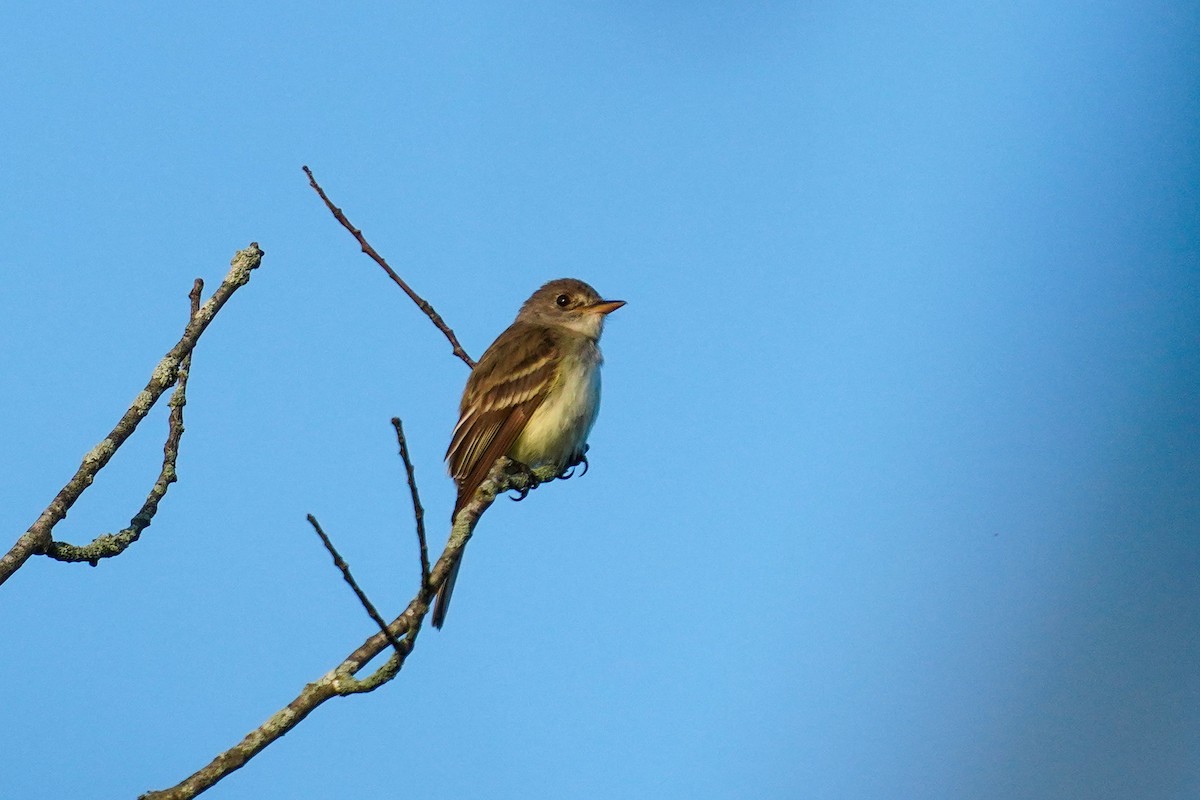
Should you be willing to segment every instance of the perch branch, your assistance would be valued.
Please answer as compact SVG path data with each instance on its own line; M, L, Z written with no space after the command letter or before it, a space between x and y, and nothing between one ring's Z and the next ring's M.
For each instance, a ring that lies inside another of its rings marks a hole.
M471 536L480 517L500 493L511 490L520 491L535 483L553 479L557 469L550 468L531 473L509 469L510 461L501 458L471 499L456 515L447 546L432 569L428 583L423 584L403 612L387 626L395 638L410 634L400 641L401 649L394 654L387 665L370 678L359 682L354 676L389 646L389 639L381 632L371 636L337 666L315 681L306 685L294 700L244 737L240 742L217 756L207 765L174 787L144 794L139 800L190 800L241 767L270 744L291 730L316 708L331 698L372 690L393 678L414 646L413 633L419 629L433 599ZM386 672L393 661L397 663Z
M432 306L409 286L388 264L384 258L368 243L361 231L351 223L340 208L334 205L320 185L316 181L312 171L306 166L301 167L309 180L310 185L317 193L338 222L352 234L359 244L362 252L372 258L407 295L446 337L452 346L452 352L472 369L475 363L462 347L452 330Z
M164 392L177 382L185 359L192 351L212 320L236 290L248 282L252 270L260 265L264 253L255 242L235 255L229 273L213 294L190 319L178 343L172 347L155 368L147 385L138 395L110 433L86 455L76 473L13 546L0 560L0 585L4 582L33 555L46 553L52 545L52 532L85 490L93 483L96 475L110 460L119 447L126 441Z

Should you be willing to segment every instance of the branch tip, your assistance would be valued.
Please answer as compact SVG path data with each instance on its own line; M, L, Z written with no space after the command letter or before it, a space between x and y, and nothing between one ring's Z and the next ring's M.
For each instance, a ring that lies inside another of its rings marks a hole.
M393 417L391 421L396 434L400 455L404 464L412 502L418 540L422 590L427 590L430 580L430 568L424 519L424 510L420 501L415 476L415 472L409 452L400 417Z
M332 558L334 564L342 573L344 579L352 589L368 614L402 659L406 654L404 648L351 574L349 566L342 557L316 519L311 513L306 517Z
M453 331L431 305L419 295L390 267L386 261L367 241L359 228L353 225L340 208L334 204L316 180L311 170L306 164L302 169L309 179L309 184L318 195L337 221L356 239L363 253L367 255L383 269L393 282L397 284L443 334L452 345L452 353L465 363L469 368L473 368L476 362L467 354L457 339Z

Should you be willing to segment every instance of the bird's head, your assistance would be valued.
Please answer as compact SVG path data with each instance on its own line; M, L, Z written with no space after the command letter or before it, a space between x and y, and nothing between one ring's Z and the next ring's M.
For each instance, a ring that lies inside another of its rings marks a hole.
M603 323L606 315L626 304L623 300L605 300L588 284L580 280L567 278L550 281L537 290L523 305L516 320L526 322L564 327L594 339L598 339L603 329Z

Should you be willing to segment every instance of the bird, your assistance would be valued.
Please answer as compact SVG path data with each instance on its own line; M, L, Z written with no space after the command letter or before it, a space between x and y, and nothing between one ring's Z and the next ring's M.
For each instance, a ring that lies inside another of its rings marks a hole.
M549 281L534 292L522 305L513 323L489 346L469 376L461 399L459 418L446 453L447 467L458 488L452 519L468 504L499 458L505 456L532 470L552 466L562 478L577 464L586 462L587 439L598 414L601 388L600 369L603 360L598 344L607 315L625 305L625 300L604 300L594 288L579 279L566 278ZM462 560L461 552L438 591L433 612L433 626L442 628Z

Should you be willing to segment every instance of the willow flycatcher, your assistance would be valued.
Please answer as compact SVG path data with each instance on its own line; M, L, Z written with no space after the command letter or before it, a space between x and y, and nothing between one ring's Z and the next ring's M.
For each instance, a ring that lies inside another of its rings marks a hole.
M505 456L530 468L556 467L560 475L584 460L587 438L599 411L601 354L598 345L606 315L626 304L622 301L603 300L590 285L575 279L557 279L542 286L523 304L513 324L494 341L471 372L460 403L460 416L445 458L459 490L452 519L467 504L500 457ZM433 612L433 625L441 629L461 563L460 555L438 593Z

